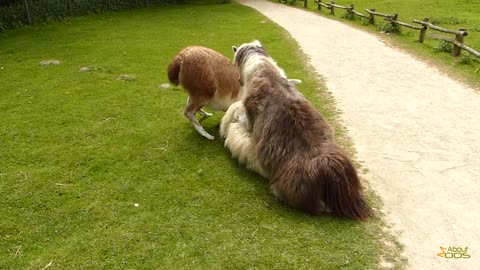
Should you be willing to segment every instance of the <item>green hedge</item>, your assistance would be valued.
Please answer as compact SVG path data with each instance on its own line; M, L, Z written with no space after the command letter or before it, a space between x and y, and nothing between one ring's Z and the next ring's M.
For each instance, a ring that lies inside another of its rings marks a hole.
M88 14L96 14L109 11L113 11L157 5L173 4L186 2L185 0L18 0L14 1L4 0L0 0L0 32L9 29L17 28L30 23L25 6L25 1L28 3L28 7L31 23L46 22L53 20L61 20L73 16Z

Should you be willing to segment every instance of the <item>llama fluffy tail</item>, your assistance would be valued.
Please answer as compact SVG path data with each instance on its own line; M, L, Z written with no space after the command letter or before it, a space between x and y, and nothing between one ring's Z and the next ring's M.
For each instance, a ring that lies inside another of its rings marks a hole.
M168 75L169 81L173 84L177 86L179 83L179 75L182 63L182 60L178 55L174 57L174 58L170 63L168 67Z
M344 152L334 145L330 145L328 152L316 159L316 164L318 175L323 183L324 193L324 198L326 206L331 209L333 215L356 220L363 220L367 218L371 215L372 211L363 197L361 184L359 178L353 165Z

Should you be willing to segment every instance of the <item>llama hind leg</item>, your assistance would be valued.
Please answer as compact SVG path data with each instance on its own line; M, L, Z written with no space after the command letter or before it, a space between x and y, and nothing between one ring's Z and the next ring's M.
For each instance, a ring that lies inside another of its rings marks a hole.
M202 116L205 117L209 117L213 116L213 113L209 113L202 109L199 110L199 111Z
M209 117L213 116L213 113L209 113L204 110L201 108L199 111L202 116L205 117ZM190 95L187 99L187 107L190 102L190 98L191 100Z
M270 188L272 193L275 197L277 201L281 203L285 203L285 199L284 198L280 191L279 191L275 185L274 185L270 186Z
M185 109L184 113L198 133L204 137L210 140L214 140L215 138L204 130L203 126L200 124L195 116L196 112L198 112L204 104L200 103L202 102L197 102L193 101L193 99L189 97L187 102L187 106Z
M317 197L316 190L312 190L313 187L306 183L301 179L296 177L302 177L297 174L292 174L291 177L284 178L287 175L281 175L282 178L277 180L274 179L272 184L270 186L271 191L275 196L278 201L289 205L302 211L312 215L318 215L325 210L325 203L322 204Z

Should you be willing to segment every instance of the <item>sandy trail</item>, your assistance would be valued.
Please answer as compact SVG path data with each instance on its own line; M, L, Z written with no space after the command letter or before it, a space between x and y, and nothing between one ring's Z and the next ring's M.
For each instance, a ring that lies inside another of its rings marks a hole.
M398 238L405 246L405 253L411 269L480 269L480 116L480 94L408 54L397 49L389 47L375 36L343 24L302 10L266 1L238 0L242 4L253 7L287 30L299 44L318 73L325 77L329 89L333 94L338 106L343 112L341 117L348 129L358 153L358 157L370 171L369 180L374 188L384 201L384 210L389 220L400 233ZM435 255L441 252L440 246L446 247L453 246L468 247L469 259L445 259Z

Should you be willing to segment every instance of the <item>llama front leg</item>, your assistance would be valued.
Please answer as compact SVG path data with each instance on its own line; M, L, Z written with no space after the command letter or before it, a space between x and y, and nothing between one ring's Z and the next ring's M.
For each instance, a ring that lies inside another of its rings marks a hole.
M244 104L243 106L243 102L241 102L241 106L238 107L234 114L234 119L242 126L244 127L247 132L251 133L253 128L248 118L246 110Z
M237 101L229 106L229 107L225 113L221 120L220 127L220 134L222 138L226 138L228 134L227 135L228 131L230 125L238 121L238 115L237 111L244 106L242 101Z
M185 116L187 117L199 134L206 138L210 140L214 140L215 138L204 130L203 126L199 123L195 116L196 112L200 110L203 105L201 102L197 102L193 100L190 96L187 102L187 106L184 112Z
M242 124L238 122L234 122L229 125L224 145L231 151L233 157L238 159L240 163L245 165L247 169L253 170L262 176L268 178L270 174L260 163L257 157L256 146L255 140L252 138L251 134Z

